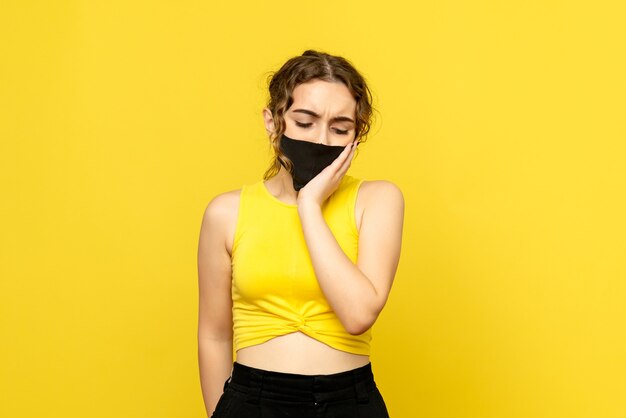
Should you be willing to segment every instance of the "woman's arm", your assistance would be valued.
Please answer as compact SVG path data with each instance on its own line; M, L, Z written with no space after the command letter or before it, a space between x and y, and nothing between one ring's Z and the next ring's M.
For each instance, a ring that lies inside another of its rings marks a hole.
M222 194L217 196L208 204L203 216L198 249L198 274L199 296L198 323L198 358L202 393L207 414L211 416L222 393L224 383L231 373L233 360L232 349L232 307L231 284L231 259L225 244L227 220L231 213L234 203L233 194Z
M329 303L348 332L352 334L361 334L373 325L387 300L397 268L400 254L404 212L404 200L401 190L394 184L387 181L369 181L363 183L359 192L359 199L364 199L364 208L359 235L357 265L353 264L340 247L322 215L321 206L313 199L304 200L299 204L298 209L305 239L317 279L323 292Z

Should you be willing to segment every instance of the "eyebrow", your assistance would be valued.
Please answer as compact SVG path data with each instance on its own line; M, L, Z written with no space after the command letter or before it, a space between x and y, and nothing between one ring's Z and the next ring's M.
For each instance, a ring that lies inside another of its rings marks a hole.
M320 115L310 110L306 109L296 109L292 112L304 113L314 117L318 118L321 116ZM331 121L345 121L350 122L354 124L354 120L349 117L345 116L337 116L332 118L331 117Z

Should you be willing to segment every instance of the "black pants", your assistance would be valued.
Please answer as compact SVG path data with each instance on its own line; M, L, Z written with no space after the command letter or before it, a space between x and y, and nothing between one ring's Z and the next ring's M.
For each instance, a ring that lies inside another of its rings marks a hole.
M349 371L326 375L304 375L263 370L247 366L234 362L232 376L224 383L224 391L211 418L273 418L286 417L309 418L389 418L386 406L373 378L371 363Z

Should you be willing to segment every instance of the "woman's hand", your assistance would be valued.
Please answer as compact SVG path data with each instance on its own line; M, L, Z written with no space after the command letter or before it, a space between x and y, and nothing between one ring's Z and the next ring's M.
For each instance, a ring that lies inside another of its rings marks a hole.
M354 141L347 145L338 157L328 166L306 184L298 193L297 201L298 207L307 204L315 204L321 207L322 203L337 189L341 181L351 164L356 149L357 141Z

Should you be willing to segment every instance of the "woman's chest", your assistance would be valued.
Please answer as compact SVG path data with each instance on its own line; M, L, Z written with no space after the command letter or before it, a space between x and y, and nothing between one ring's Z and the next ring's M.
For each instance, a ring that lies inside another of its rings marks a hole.
M257 222L237 231L236 238L231 260L233 288L238 295L247 299L263 298L272 295L299 300L321 299L321 290L317 281L308 246L301 228L299 218L285 216L278 223L275 219L272 223ZM358 247L358 238L350 228L341 228L336 226L331 218L328 227L339 245L341 251L355 263Z

